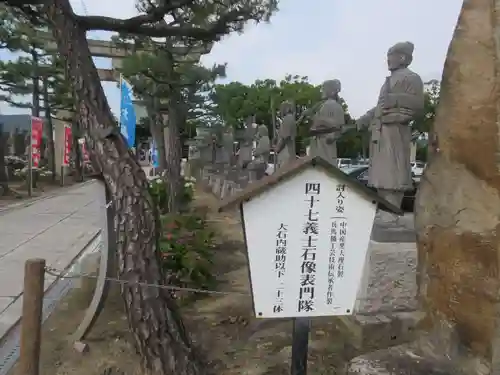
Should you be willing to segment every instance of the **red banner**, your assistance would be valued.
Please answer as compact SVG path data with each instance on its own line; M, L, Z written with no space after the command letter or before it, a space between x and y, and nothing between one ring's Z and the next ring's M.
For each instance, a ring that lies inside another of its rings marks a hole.
M39 166L41 155L42 138L43 128L43 119L36 117L31 117L31 142L32 162L32 166L36 168Z
M84 138L80 138L79 140L80 146L81 144L81 149L83 157L83 161L84 163L88 163L90 160L90 159L87 148L86 147L86 143Z
M72 141L72 130L70 125L65 124L64 127L64 138L63 159L63 164L64 166L68 166L70 165L70 161Z

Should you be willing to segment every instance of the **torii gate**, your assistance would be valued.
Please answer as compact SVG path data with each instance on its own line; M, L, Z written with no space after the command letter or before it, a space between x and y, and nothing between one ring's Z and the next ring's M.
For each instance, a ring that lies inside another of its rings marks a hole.
M91 55L94 57L100 57L111 58L111 69L97 69L101 81L114 82L119 82L119 70L122 65L122 59L130 55L132 50L132 44L129 48L116 45L110 41L88 39L88 43ZM54 134L55 154L56 171L61 171L64 142L64 124L67 122L57 119L68 117L71 115L69 111L59 110L53 121ZM182 62L198 62L202 55L209 53L212 49L213 43L209 43L202 46L196 47L176 46L174 50L174 55L182 56ZM42 33L41 38L47 41L45 45L48 51L56 51L57 47L50 33ZM135 105L139 112L145 112L139 101Z

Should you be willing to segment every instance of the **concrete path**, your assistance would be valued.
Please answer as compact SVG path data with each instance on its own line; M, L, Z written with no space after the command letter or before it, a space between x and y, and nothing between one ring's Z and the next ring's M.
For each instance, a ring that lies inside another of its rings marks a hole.
M0 339L17 323L21 314L23 284L24 262L30 258L46 258L47 266L62 270L66 269L93 238L101 228L104 219L103 194L103 189L98 182L91 181L71 188L57 195L35 201L28 205L0 212ZM45 281L45 291L49 288L55 280L54 276L47 275Z

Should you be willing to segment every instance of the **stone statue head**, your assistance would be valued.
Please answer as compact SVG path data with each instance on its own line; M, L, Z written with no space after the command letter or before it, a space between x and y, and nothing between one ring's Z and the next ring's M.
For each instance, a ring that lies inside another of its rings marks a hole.
M257 132L257 134L259 138L261 137L268 136L268 127L266 125L262 124L263 125L259 125Z
M341 83L339 80L335 79L334 80L330 80L324 81L323 85L322 86L322 95L323 99L337 99L338 95L341 90Z
M390 48L387 53L387 58L388 70L393 71L399 69L408 67L411 63L413 58L414 44L408 41L406 42L401 42L397 43Z
M287 100L282 103L281 102L280 111L281 116L285 116L289 114L293 114L295 110L295 107L292 102Z

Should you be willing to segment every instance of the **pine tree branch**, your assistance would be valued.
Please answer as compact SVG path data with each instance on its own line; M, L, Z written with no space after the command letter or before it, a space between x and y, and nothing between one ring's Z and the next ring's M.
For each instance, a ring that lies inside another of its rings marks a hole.
M140 32L136 32L133 30L138 30L144 27L148 27L152 24L158 23L164 19L166 15L179 8L188 6L194 2L194 0L162 0L159 5L155 6L151 4L150 10L146 13L126 19L118 19L110 17L98 16L75 16L82 27L88 30L105 30L138 34L145 34Z
M219 16L217 20L209 23L205 27L183 24L181 27L174 24L168 24L163 22L158 24L145 23L141 23L136 20L140 15L131 19L123 20L108 17L96 16L75 16L80 25L87 30L98 30L149 36L152 37L185 37L194 38L200 40L210 40L228 33L231 31L233 23L247 21L250 10L243 8L229 11ZM142 16L147 17L147 15Z

